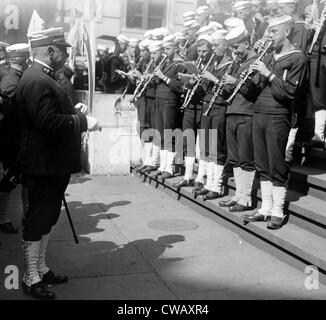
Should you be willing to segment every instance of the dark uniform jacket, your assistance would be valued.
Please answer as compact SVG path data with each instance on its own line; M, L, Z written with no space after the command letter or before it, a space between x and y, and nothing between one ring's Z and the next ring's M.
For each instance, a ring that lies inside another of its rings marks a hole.
M222 78L232 63L231 59L230 61L225 62L222 64L217 61L209 66L207 70L211 73L219 80ZM203 99L204 103L205 103L209 104L219 86L210 81L206 80L204 80L203 85L203 89L205 93L205 97ZM221 90L219 95L216 99L214 103L215 106L225 106L226 108L225 96L222 90Z
M294 30L290 38L290 40L296 48L302 50L304 54L306 52L310 36L310 31L308 27L304 21L296 21L295 24Z
M182 82L178 78L178 73L186 73L186 68L181 64L185 61L176 59L169 62L167 62L163 65L162 69L163 74L169 78L169 82L168 84L162 80L159 80L157 85L156 92L156 97L172 100L178 100L182 92L183 88Z
M22 73L21 71L13 68L10 68L0 81L0 95L2 99L2 103L0 105L0 110L3 114L4 118L1 122L0 127L0 152L3 156L2 159L13 165L15 164L20 135L20 128L18 118L18 111L15 99L16 89Z
M68 174L80 171L80 162L81 132L87 131L87 120L85 115L76 111L70 101L66 96L59 83L56 82L50 69L41 64L34 62L32 66L25 71L17 88L16 97L21 121L22 135L19 151L18 160L19 165L23 174L40 175Z
M261 87L262 91L257 100L254 107L255 112L271 114L289 114L293 108L293 106L298 90L302 86L307 64L307 60L304 54L299 50L292 50L286 53L280 54L275 60L275 56L271 53L267 55L264 61L267 67L276 76L271 82L267 79L261 76Z

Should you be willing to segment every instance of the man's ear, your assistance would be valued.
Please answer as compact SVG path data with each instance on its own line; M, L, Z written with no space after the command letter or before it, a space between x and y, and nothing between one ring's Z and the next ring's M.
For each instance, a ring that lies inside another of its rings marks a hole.
M53 47L48 47L47 51L49 56L50 54L52 56L54 52L54 51Z

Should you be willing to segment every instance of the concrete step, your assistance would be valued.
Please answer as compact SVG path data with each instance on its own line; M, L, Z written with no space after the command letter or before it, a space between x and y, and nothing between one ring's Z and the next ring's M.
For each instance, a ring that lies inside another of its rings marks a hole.
M326 170L313 167L303 166L292 166L291 169L291 175L290 188L294 189L298 191L326 201Z
M192 188L182 188L179 193L171 185L180 179L180 176L168 179L163 183L158 179L151 179L146 175L135 174L145 182L168 193L173 197L179 200L208 217L223 224L236 232L255 245L275 255L282 260L296 267L301 269L306 265L316 265L320 271L320 279L326 284L326 261L325 238L320 236L293 223L289 220L285 226L278 230L270 230L266 228L266 223L251 223L244 225L241 217L241 213L230 213L227 209L219 207L217 200L209 201L204 201L200 198L195 199L192 193ZM230 181L230 190L232 190L232 181ZM324 217L318 217L324 223ZM305 209L300 205L300 211ZM255 210L245 212L249 214Z
M289 222L294 224L318 235L319 236L326 238L326 212L325 207L326 203L318 198L300 193L293 190L288 190L286 201L286 208L289 214ZM259 182L255 180L255 185L256 189L253 190L254 197L256 198L255 206L259 208L261 207L261 193L259 189ZM228 178L228 194L232 196L235 192L235 184L233 178Z

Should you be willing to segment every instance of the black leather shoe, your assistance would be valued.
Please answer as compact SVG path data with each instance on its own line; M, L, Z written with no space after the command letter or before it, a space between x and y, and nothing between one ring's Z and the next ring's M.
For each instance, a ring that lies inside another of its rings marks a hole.
M195 193L200 190L203 189L204 185L203 183L199 182L195 182L192 192L193 193Z
M154 179L155 179L159 177L159 176L163 174L163 172L161 171L156 171L151 173L147 176Z
M203 188L199 190L194 192L194 193L196 196L200 196L205 195L209 193L209 190L208 190L204 188Z
M268 218L269 217L262 214L257 211L257 212L254 213L250 215L243 215L242 217L245 222L262 222L267 221Z
M172 174L168 172L163 172L163 174L161 176L161 180L164 181L166 180L164 179L168 179L173 177L173 174Z
M22 283L23 293L27 295L29 295L37 299L50 300L56 299L55 298L55 293L51 291L49 291L45 284L41 281L37 283L36 283L29 287L23 282Z
M234 205L229 207L229 212L241 212L250 210L251 208L247 206L244 206L238 203L237 203Z
M219 201L219 206L222 207L229 207L233 206L237 204L237 202L231 199L227 200L223 200Z
M209 200L213 200L224 196L223 194L216 192L210 191L205 195L204 194L203 199L204 201Z
M60 284L68 282L68 278L69 277L60 275L56 275L50 270L45 274L43 275L42 280L43 283L49 285Z
M150 172L155 171L157 170L155 166L146 166L145 168L138 172L142 173L146 173Z
M13 226L11 222L6 222L8 223L0 224L0 231L7 233L9 233L13 234L18 233L18 229L17 228Z
M195 183L194 179L186 180L187 179L182 179L180 180L176 183L173 184L172 187L179 189L183 187L189 187L189 186L193 187Z
M270 229L275 229L273 230L280 229L282 227L283 223L283 218L278 217L274 216L271 216L271 217L267 224L267 228Z
M135 172L138 172L136 173L140 172L148 166L146 165L142 165L138 167L136 167Z

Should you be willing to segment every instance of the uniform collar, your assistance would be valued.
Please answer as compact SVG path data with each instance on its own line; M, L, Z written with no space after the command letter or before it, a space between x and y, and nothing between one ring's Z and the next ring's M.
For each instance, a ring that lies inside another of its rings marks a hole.
M46 74L53 78L54 78L54 72L53 68L52 68L43 62L37 59L34 59L34 64L38 69L42 71Z
M14 71L20 78L22 76L23 72L23 71L13 66L11 66L11 69L14 70Z

